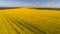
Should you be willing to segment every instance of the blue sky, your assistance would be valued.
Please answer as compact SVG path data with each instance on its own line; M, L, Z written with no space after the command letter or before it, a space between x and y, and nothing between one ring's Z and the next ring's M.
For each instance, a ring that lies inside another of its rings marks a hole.
M60 0L0 0L0 7L49 7L52 8L50 7L56 8L60 8Z

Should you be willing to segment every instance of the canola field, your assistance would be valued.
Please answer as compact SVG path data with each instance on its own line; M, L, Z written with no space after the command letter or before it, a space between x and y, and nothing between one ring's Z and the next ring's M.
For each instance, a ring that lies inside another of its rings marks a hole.
M60 10L39 10L35 9L23 8L18 8L16 9L12 9L0 10L0 34L60 34Z

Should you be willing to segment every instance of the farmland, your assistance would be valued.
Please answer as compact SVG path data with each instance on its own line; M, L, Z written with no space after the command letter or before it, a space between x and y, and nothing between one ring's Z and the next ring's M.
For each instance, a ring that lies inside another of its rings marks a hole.
M15 8L17 9L12 9L0 10L0 34L60 34L60 10L46 10L40 9L42 10L38 9L40 10L36 9L24 8Z

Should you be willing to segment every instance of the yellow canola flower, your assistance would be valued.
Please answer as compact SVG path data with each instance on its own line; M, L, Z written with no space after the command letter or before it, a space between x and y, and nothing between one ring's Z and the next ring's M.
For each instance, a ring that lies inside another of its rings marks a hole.
M60 34L60 10L39 10L35 9L23 8L15 8L17 9L12 9L0 10L0 34Z

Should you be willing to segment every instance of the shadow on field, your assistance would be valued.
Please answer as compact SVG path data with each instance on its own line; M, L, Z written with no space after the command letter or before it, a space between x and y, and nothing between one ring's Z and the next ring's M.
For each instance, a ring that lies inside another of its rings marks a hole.
M0 10L12 9L20 8L22 7L0 7Z
M32 8L28 7L29 9L33 9L42 10L60 10L60 8ZM0 10L12 9L23 8L25 7L0 7Z
M32 9L43 10L60 10L60 8L29 8Z

